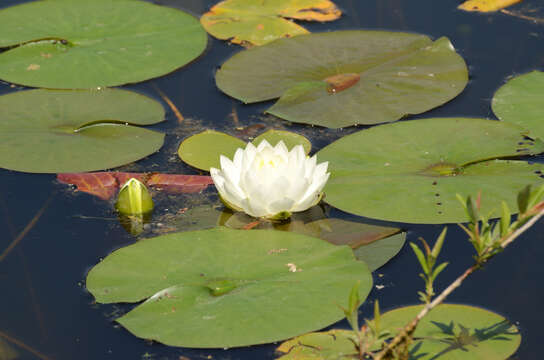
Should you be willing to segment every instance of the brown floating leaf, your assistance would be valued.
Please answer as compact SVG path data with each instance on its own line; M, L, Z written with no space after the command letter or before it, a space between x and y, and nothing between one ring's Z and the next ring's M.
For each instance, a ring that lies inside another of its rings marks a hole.
M97 172L93 173L66 173L57 175L57 179L62 183L75 185L78 191L89 193L102 199L107 200L114 196L118 189L120 187L131 178L135 178L147 185L158 187L164 191L178 193L191 193L198 192L204 189L213 182L209 176L150 173L107 172Z
M488 12L492 12L497 11L517 3L521 2L522 0L467 0L457 8L467 11Z
M336 93L347 89L356 84L360 79L360 75L356 73L343 73L328 77L324 80L327 84L327 91L330 93Z
M338 19L341 15L341 12L332 1L326 0L313 0L310 8L308 4L310 2L306 0L296 0L294 1L290 1L290 6L284 10L280 11L280 15L283 17L301 20L312 21L330 21Z
M335 20L341 16L341 12L331 0L278 0L263 2L252 0L227 0L218 3L202 16L200 20L204 28L214 37L245 46L262 45L282 37L289 37L309 33L306 29L287 19L289 18L302 20L327 21Z
M158 174L153 174L147 182L147 185L154 186L171 193L192 193L199 192L206 188L209 185L214 184L210 176L188 175L168 174L156 173Z

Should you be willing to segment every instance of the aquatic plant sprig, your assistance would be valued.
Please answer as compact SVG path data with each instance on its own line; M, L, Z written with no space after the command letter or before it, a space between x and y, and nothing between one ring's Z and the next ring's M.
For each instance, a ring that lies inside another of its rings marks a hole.
M530 185L526 187L518 194L518 202L519 214L516 221L511 222L507 207L503 205L503 215L498 223L489 224L489 217L482 217L479 211L480 197L475 201L471 198L461 201L465 206L469 220L468 227L460 225L469 235L469 240L474 245L477 252L475 259L475 264L468 268L435 298L424 306L414 319L409 322L391 341L385 344L380 352L370 355L375 360L409 359L408 350L418 323L433 309L440 304L456 289L460 286L465 279L505 248L540 219L544 214L544 185L533 191Z
M423 272L419 274L425 282L425 292L418 291L418 293L422 302L429 304L435 294L433 286L434 281L439 274L443 271L448 264L446 261L435 267L437 258L441 250L447 231L447 227L445 227L436 241L432 249L429 246L423 238L418 239L423 243L424 253L415 243L409 243L419 262Z
M374 319L372 320L365 319L365 324L359 329L358 312L358 307L365 301L359 297L359 288L360 282L357 282L352 288L350 294L347 308L340 306L344 313L353 331L355 336L349 339L353 342L359 353L359 358L364 359L365 355L382 343L389 336L389 330L382 331L380 327L380 311L378 299L374 302Z

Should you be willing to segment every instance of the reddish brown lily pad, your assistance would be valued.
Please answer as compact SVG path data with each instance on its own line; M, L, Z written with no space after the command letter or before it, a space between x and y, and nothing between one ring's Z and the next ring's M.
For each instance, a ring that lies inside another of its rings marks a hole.
M95 172L93 173L65 173L57 175L57 179L62 183L75 185L78 191L85 192L105 200L112 198L123 184L131 178L135 178L149 186L172 193L195 193L203 190L213 182L210 176L187 175L156 173L140 173L118 172Z

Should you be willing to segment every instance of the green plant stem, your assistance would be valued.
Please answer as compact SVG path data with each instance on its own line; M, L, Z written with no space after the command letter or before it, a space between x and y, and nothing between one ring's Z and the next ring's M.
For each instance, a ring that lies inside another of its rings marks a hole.
M373 357L374 360L380 360L393 359L395 348L410 340L418 324L424 316L425 316L434 308L440 304L456 289L460 286L465 279L475 271L481 268L481 264L478 263L473 265L464 272L456 279L430 303L424 306L424 308L418 313L416 317L407 324L382 350ZM544 214L544 202L535 207L539 208L539 212L533 216L530 220L518 229L510 234L502 241L500 246L504 249L525 231L537 222ZM481 256L484 256L493 250L489 248L482 252Z

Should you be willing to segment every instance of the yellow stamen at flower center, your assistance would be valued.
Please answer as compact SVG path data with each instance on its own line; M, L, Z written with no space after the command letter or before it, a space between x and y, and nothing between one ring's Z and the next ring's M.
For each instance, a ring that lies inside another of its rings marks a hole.
M258 163L258 170L260 170L264 168L264 167L271 168L277 168L280 164L284 162L281 156L275 156L271 158L267 157L261 158Z

